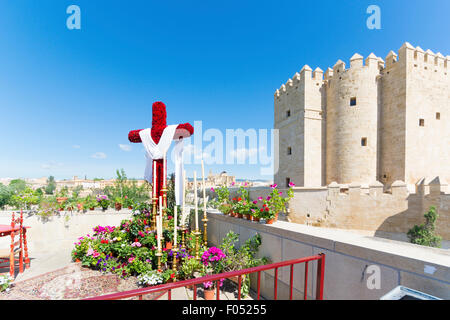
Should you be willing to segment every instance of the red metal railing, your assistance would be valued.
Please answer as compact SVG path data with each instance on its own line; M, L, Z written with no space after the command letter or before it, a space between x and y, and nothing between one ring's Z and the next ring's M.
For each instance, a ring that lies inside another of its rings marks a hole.
M278 292L278 268L290 266L289 300L293 300L294 274L294 265L302 263L305 263L304 288L304 299L307 300L308 272L308 262L317 260L317 273L316 300L323 300L324 277L325 265L325 254L318 255L264 265L246 269L234 271L197 278L170 283L144 288L89 298L85 300L113 300L137 297L141 300L144 295L151 294L159 294L153 299L158 299L166 293L169 301L172 297L172 290L182 287L193 286L193 299L197 301L197 285L210 281L216 281L216 299L220 301L220 288L218 283L221 279L234 277L238 276L238 300L242 299L241 298L242 276L248 274L257 273L257 299L260 300L260 292L261 272L274 269L275 270L274 283L274 300L277 300Z

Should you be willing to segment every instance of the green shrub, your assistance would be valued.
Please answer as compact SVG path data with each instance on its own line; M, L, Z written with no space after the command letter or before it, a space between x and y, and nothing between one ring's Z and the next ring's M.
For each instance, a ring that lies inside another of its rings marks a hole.
M435 234L435 224L438 217L435 206L431 206L428 212L424 216L426 220L425 223L418 226L416 225L408 231L407 235L410 240L410 242L416 244L425 246L436 247L441 247L441 242L442 238Z

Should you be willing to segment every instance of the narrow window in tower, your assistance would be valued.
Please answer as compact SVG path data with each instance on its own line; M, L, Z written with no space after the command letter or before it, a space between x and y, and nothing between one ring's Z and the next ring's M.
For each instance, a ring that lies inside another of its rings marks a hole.
M440 120L440 114L438 111L436 114L436 119L439 120Z
M289 185L291 181L289 177L287 177L286 180L286 188L289 188Z
M292 153L292 149L293 148L289 147L287 149L287 155L291 155Z
M425 127L424 126L424 119L419 119L419 126Z
M350 106L356 106L357 102L356 97L352 97L350 100Z
M290 117L291 116L291 112L292 111L288 110L286 112L286 118Z
M361 146L367 146L367 138L365 137L364 136L361 140Z

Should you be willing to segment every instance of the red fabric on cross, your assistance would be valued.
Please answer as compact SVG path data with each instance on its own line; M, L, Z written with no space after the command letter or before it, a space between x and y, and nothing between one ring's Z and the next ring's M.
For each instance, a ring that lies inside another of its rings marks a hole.
M158 101L152 104L152 122L151 135L153 140L157 145L159 142L162 134L164 130L167 126L167 122L166 120L167 116L166 107L163 102ZM155 160L157 164L156 168L157 174L158 180L157 178L156 191L158 196L160 195L162 196L161 190L163 185L163 159L158 159L160 160ZM183 138L191 136L194 132L194 128L189 123L185 123L177 126L176 135ZM128 137L130 142L135 143L141 143L142 141L139 134L143 129L138 130L134 130L130 131ZM153 176L155 173L153 171Z

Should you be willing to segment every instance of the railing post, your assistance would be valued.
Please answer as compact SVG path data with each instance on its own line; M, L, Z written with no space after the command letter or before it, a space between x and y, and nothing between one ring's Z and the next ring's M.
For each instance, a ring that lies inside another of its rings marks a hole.
M277 300L277 289L278 273L278 267L276 267L275 270L274 288L274 300Z
M220 300L220 284L219 286L220 281L218 279L216 282L217 292L216 291L217 298L215 299Z
M317 279L316 296L316 300L323 300L324 277L325 267L325 254L321 253L320 256L322 257L318 260L317 273Z
M306 261L305 264L305 270L304 287L304 300L307 300L307 293L308 277L308 261Z
M293 277L294 269L294 265L293 263L290 267L290 300L293 300Z
M242 278L240 274L238 277L238 300L241 300L241 284Z
M257 300L260 300L260 285L261 275L261 271L258 271L258 275L257 288Z

